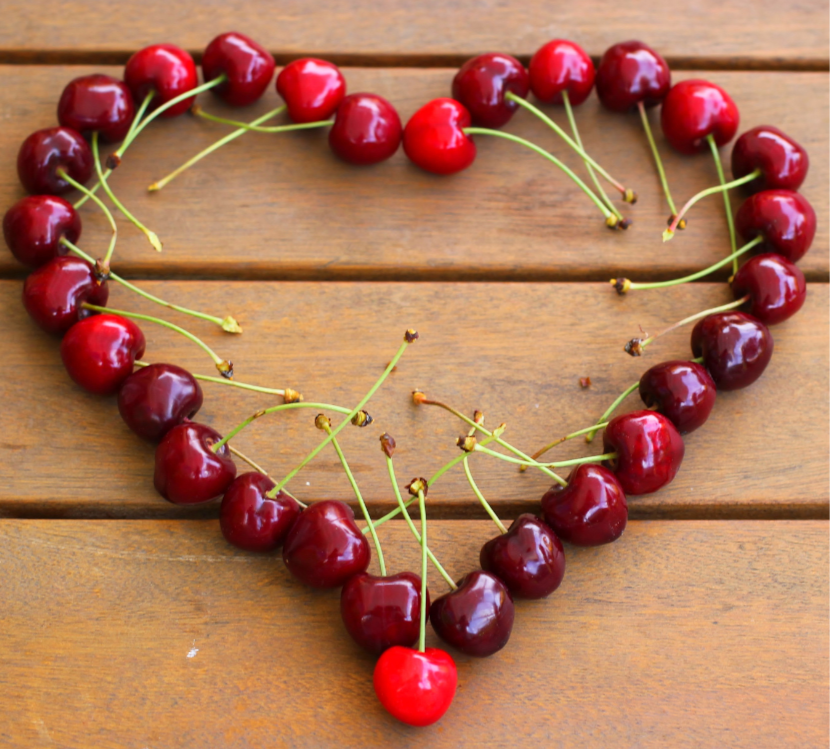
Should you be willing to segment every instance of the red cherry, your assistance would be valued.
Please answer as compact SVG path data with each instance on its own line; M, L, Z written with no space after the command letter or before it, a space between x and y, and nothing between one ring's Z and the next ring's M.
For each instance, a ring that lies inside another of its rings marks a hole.
M390 714L402 722L412 726L423 727L435 723L445 714L453 700L457 685L457 669L449 653L435 648L426 648L424 653L404 647L396 646L385 651L376 664L373 679L374 688L379 701Z
M681 434L692 432L704 424L708 418L714 405L716 397L716 386L707 370L699 363L688 361L668 361L654 366L644 373L639 382L639 393L644 404L649 408L655 408L670 420Z
M760 246L763 250L776 253L795 263L810 249L816 230L816 215L811 205L803 195L786 190L767 190L755 194L746 199L736 214L735 223L738 232L748 241L759 235L763 235L765 240Z
M123 81L101 74L94 74L76 78L69 82L64 89L58 104L58 120L61 125L76 130L86 137L96 130L104 140L111 142L121 142L129 130L135 114L135 109L131 93Z
M453 79L452 88L452 96L466 107L475 123L496 129L507 123L518 108L518 104L510 100L505 100L505 95L508 91L522 98L527 96L529 88L529 76L527 71L519 61L509 55L497 53L487 53L468 60L459 70Z
M751 192L768 189L778 189L797 190L805 180L809 167L809 158L805 148L774 126L758 126L742 134L736 142L732 152L732 170L734 178L740 178L760 168L763 175L744 185L744 189Z
M562 91L567 90L571 105L576 106L585 101L593 88L595 76L595 69L592 60L580 46L570 41L558 39L549 42L540 48L532 57L529 65L530 87L534 95L542 102L548 104L563 104Z
M306 123L329 119L345 96L346 82L339 68L335 65L324 60L313 58L303 58L292 62L282 69L276 80L276 91L285 100L289 115L294 122Z
M156 108L198 86L198 77L195 64L190 54L177 46L166 44L158 44L146 47L133 54L127 62L124 73L125 82L132 94L135 103L140 104L152 91L154 95L149 108ZM178 117L188 111L195 100L195 96L181 101L163 112L160 116L166 118Z
M55 127L36 131L26 138L20 148L17 161L18 176L25 189L32 194L61 194L73 189L67 181L56 173L61 168L73 179L79 183L84 184L90 180L93 168L92 154L88 144L77 131L64 127Z
M205 49L202 59L202 66L205 83L213 80L223 74L228 78L211 90L231 106L246 106L258 100L270 84L275 68L275 61L269 52L250 38L235 32L228 32L220 35L213 39Z
M613 45L604 54L597 69L596 78L597 95L605 107L616 112L625 112L635 107L641 102L647 107L653 107L661 103L668 93L671 85L671 72L664 58L651 48L639 41L628 41Z
M723 146L733 138L738 128L740 118L737 106L726 92L714 83L702 80L693 79L682 81L671 88L664 101L661 113L662 128L668 142L678 151L685 154L695 154L707 147L706 139L711 133L717 146Z
M56 257L64 255L69 251L60 241L62 237L75 244L80 236L82 227L80 217L71 204L59 197L46 195L35 195L21 199L6 212L3 221L3 233L7 245L17 260L24 264L34 268L39 267Z
M401 141L402 128L400 119L396 110L388 101L374 94L359 93L346 96L340 103L335 114L335 122L329 132L329 144L333 152L344 161L357 165L370 165L389 159L397 150Z
M404 150L409 159L424 170L441 175L448 175L464 170L472 164L476 156L476 147L472 139L462 131L471 124L471 116L465 107L455 99L441 98L429 102L418 110L407 123L404 131L403 142Z
M742 266L735 275L732 282L732 290L736 300L750 294L750 313L766 325L775 325L788 319L800 310L806 298L807 290L804 275L800 269L788 260L777 254L765 253L753 257Z
M65 367L71 378L81 387L91 393L102 395L113 395L132 371L135 361L143 356L145 345L144 335L135 323L128 319L112 314L101 314L82 319L70 328L61 342L61 356Z

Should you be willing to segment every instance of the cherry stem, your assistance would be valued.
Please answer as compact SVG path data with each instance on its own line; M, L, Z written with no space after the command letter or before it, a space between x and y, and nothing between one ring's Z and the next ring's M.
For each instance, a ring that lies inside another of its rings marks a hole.
M268 472L247 456L237 449L228 444L228 448L231 453L238 457L253 468L262 475L267 477L269 476ZM282 492L295 501L298 505L304 509L307 509L308 505L299 500L288 492L284 490Z
M731 256L733 259L733 274L737 273L738 267L737 258L735 255L737 248L734 222L733 217L729 193L725 191L723 196L730 240ZM706 137L713 155L720 183L724 185L726 181L718 147L711 133Z
M421 586L420 617L419 652L425 652L426 614L427 582L427 524L424 492L419 489L418 496L421 526L421 548L422 552L421 565Z
M469 484L474 493L485 510L490 517L497 526L502 534L506 533L507 529L498 517L478 487L472 476L469 466L468 457L465 456L463 462L464 470Z
M619 395L600 417L595 425L586 434L585 441L588 445L592 442L597 432L606 426L611 416L614 412L627 397L639 388L639 380L627 388Z
M597 463L617 458L617 452L608 453L596 456L589 456L563 461L542 464L535 461L522 461L486 448L480 444L475 446L474 451L481 452L511 463L533 466L544 465L554 467L567 467L589 463Z
M200 374L190 373L196 379L258 392L286 397L288 389L276 389L244 383L237 380L229 380L221 377L217 377ZM135 360L134 365L141 367L151 366L146 362ZM328 405L327 408L337 410L338 407ZM302 397L297 394L298 397Z
M198 106L194 106L190 111L195 115L210 121L220 123L254 132L267 133L276 133L289 132L324 127L333 125L335 121L333 119L304 123L294 123L286 125L274 126L269 127L254 125L235 120L228 119L216 116L206 112ZM274 112L281 112L285 110L287 106L284 105Z
M641 99L638 103L638 108L642 122L650 147L666 199L673 217L678 213L670 191L662 161L653 136L645 105Z
M84 194L85 198L91 198L102 211L105 215L112 229L112 234L107 252L104 261L104 267L106 268L114 251L117 239L117 226L112 214L106 205L90 190L69 176L64 169L59 167L55 173L62 178L75 188ZM78 251L65 237L61 237L61 242L71 249ZM95 264L93 260L89 260L94 266Z
M594 434L597 430L607 426L607 422L601 421L590 427L584 428L568 434L553 441L533 454L530 459L534 461L554 447L573 438L586 434ZM526 471L528 466L525 465L520 467L520 472Z

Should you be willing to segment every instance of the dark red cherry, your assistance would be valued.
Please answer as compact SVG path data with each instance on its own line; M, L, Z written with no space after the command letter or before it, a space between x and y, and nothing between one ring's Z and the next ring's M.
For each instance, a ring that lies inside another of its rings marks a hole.
M735 275L732 282L733 295L738 299L746 295L751 295L749 313L767 325L775 325L788 319L798 312L804 304L807 292L804 274L798 267L780 255L769 253L765 253L753 257L742 266Z
M7 245L17 260L26 265L36 268L59 256L65 255L68 250L60 241L62 237L76 244L82 229L80 217L71 204L59 197L47 195L35 195L23 198L13 205L6 213L3 220L3 233Z
M69 82L64 89L58 104L58 121L62 126L74 129L87 137L97 130L102 139L111 142L121 142L129 130L135 114L135 108L130 91L123 81L101 74L94 74L76 78Z
M571 105L576 106L585 101L593 88L595 77L595 69L592 60L580 46L571 41L558 39L549 42L540 48L532 57L529 65L530 87L536 98L547 104L563 104L562 92L567 90Z
M616 452L617 456L610 465L626 495L639 495L653 493L671 482L679 469L685 450L683 440L671 421L660 413L644 410L618 416L611 420L604 432L604 452Z
M728 94L716 84L703 80L691 79L679 82L670 89L663 103L661 114L662 129L667 140L678 151L685 154L694 154L708 148L706 137L711 134L717 146L723 146L731 140L737 131L740 119L738 108Z
M430 606L430 620L434 630L442 640L465 654L478 657L486 657L502 649L508 643L514 619L514 604L509 590L499 578L488 572L477 570L460 579L457 589L437 598Z
M779 254L793 262L797 262L809 249L815 236L816 226L816 215L814 209L802 194L786 190L768 190L753 194L746 199L737 212L735 219L736 228L743 238L748 241L760 234L766 239L759 246L762 250Z
M663 362L647 370L640 379L639 394L646 407L656 409L670 420L681 434L692 432L701 426L707 421L716 400L716 386L705 367L695 362L678 360Z
M770 126L758 126L742 134L736 142L732 152L731 162L734 179L740 178L760 168L762 175L743 186L745 190L752 192L769 189L798 190L806 177L809 166L809 158L805 149L799 144L776 127Z
M341 595L341 617L348 632L358 645L372 653L379 654L393 646L411 646L418 640L420 629L421 577L411 572L405 572L385 577L378 577L365 572L353 576L344 584ZM427 611L429 608L429 596L427 592Z
M223 535L228 542L239 548L255 552L270 552L280 547L302 511L297 501L281 491L272 499L265 495L276 485L268 476L255 472L246 472L237 477L228 487L222 500L220 511L220 526Z
M195 64L190 54L177 46L166 44L156 44L144 48L133 54L127 62L124 73L124 80L131 92L136 104L141 104L150 92L154 93L149 108L154 109L198 86L198 76ZM190 96L161 113L161 117L172 118L183 114L189 110L196 98Z
M205 83L213 80L224 74L228 79L211 90L231 106L246 106L258 100L270 84L275 68L275 61L269 52L247 36L234 32L220 34L207 45L202 58L202 67Z
M153 363L130 374L121 386L118 396L118 406L122 419L133 432L144 439L158 443L170 429L194 417L201 407L203 400L201 387L190 372L172 364Z
M519 516L511 525L507 532L487 541L480 551L480 562L483 569L493 574L507 586L513 596L531 599L543 598L551 594L561 584L565 569L565 556L562 544L553 531L534 515L527 513Z
M353 510L343 502L332 500L315 502L299 516L285 541L283 548L283 559L290 572L303 583L315 587L327 588L341 586L352 576L365 571L370 561L370 550L368 542L355 523Z
M374 94L359 93L346 96L340 103L335 114L335 122L329 132L329 144L333 152L344 161L357 165L371 165L388 159L396 152L401 142L402 128L398 113L388 101Z
M423 653L406 647L395 646L385 651L378 661L374 670L373 683L376 695L383 706L391 715L405 724L417 727L425 727L436 722L445 714L453 700L457 685L457 669L449 653L435 648L426 648Z
M671 85L671 73L668 65L663 57L650 47L639 41L632 40L616 44L606 50L597 69L596 78L597 95L605 107L616 112L626 112L636 107L640 101L647 107L653 107L661 103L668 93Z
M17 167L19 179L26 190L32 194L46 194L57 195L73 190L72 186L56 172L61 168L69 177L82 184L88 182L92 174L93 162L91 150L81 134L72 129L64 127L54 127L37 131L28 136L18 152Z
M135 361L143 356L145 345L144 335L135 323L128 319L113 314L101 314L84 318L71 327L61 342L61 356L67 372L78 385L89 392L101 395L113 395L132 371Z
M89 312L80 306L84 301L100 306L105 306L108 299L108 286L106 281L101 282L97 279L92 266L83 259L72 256L56 258L32 272L24 282L22 298L24 306L30 316L40 328L51 334L62 335L81 319L89 316Z
M476 156L476 147L472 139L462 130L471 125L471 117L465 106L454 99L440 98L429 102L418 110L408 122L404 130L403 143L405 153L411 161L424 170L441 175L448 175L464 170L472 164Z
M459 70L453 79L452 88L452 96L466 107L475 123L486 127L497 128L507 123L518 108L518 104L510 100L505 100L505 95L508 91L522 98L527 96L529 88L529 74L521 63L512 56L498 53L487 53L468 60Z
M335 111L345 96L346 82L339 68L335 65L324 60L313 58L303 58L290 63L281 70L276 80L276 90L286 103L290 118L296 123L307 123L328 119Z
M541 503L545 521L561 539L578 546L595 546L613 542L622 534L627 524L628 512L625 494L615 474L603 466L591 464L583 464L575 467L569 476L567 487L553 486L542 498Z
M759 320L743 312L729 311L708 316L697 323L691 334L691 345L694 357L703 357L705 365L719 390L736 390L749 386L761 376L772 356L774 345L773 339L767 327Z

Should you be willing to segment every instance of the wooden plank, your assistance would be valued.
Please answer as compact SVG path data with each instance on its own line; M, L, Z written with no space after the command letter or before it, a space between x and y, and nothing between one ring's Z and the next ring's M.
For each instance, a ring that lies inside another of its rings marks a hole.
M322 133L243 137L170 184L163 192L147 196L145 187L226 132L226 127L186 118L153 126L132 149L111 182L123 201L162 237L167 251L160 256L126 223L119 239L119 267L126 273L144 276L204 276L262 279L603 280L620 272L642 278L666 278L704 268L729 251L722 201L716 196L696 206L688 230L666 246L660 238L668 214L638 118L609 114L593 96L577 113L586 145L597 159L639 191L640 201L626 211L636 220L629 232L608 232L594 204L538 155L492 138L479 137L479 158L471 169L450 179L417 171L400 151L390 162L362 170L335 160ZM830 274L828 203L828 75L819 73L705 73L732 93L742 112L744 128L766 123L778 125L805 145L811 156L811 171L803 189L818 212L819 228L813 249L800 264L811 280L826 280ZM4 67L0 106L4 126L0 141L0 205L7 206L22 195L14 167L18 145L32 130L54 124L54 105L66 80L94 68L47 67L39 68ZM393 101L405 119L427 99L448 94L452 70L348 69L349 90L374 90ZM709 155L690 159L671 152L658 135L675 196L679 202L718 180ZM507 129L553 149L581 173L583 167L562 148L545 125L523 111ZM86 248L102 253L107 242L107 224L94 206L84 209ZM245 112L224 110L207 94L205 107L228 115L248 117L276 106L276 95L270 91L265 101ZM0 275L22 272L10 255L0 252ZM566 127L561 109L550 111ZM679 79L702 73L680 73ZM786 98L770 93L786 90Z
M491 426L508 422L506 437L528 452L564 433L590 425L615 397L649 367L669 358L688 357L688 330L665 337L635 361L622 352L623 343L642 328L653 332L692 313L723 303L729 298L722 285L699 284L620 298L605 284L412 284L147 282L147 289L189 307L237 315L246 330L241 338L174 316L235 363L240 381L300 389L307 399L352 406L368 389L398 347L404 328L417 327L422 335L369 407L377 421L367 430L349 429L342 438L345 452L376 514L394 505L377 439L386 430L398 440L396 463L401 484L418 475L428 476L458 453L454 443L462 427L449 413L411 405L410 392L417 386L467 412L482 408ZM745 391L721 394L707 426L686 438L687 456L676 481L664 491L630 501L635 517L824 517L828 512L827 285L812 284L804 310L774 330L776 353L763 378ZM189 512L161 501L152 488L153 448L134 437L119 419L113 401L84 394L65 377L56 342L33 327L18 302L19 282L0 282L6 376L0 381L3 415L0 513L19 516L62 516L185 517ZM234 444L279 476L289 471L320 439L312 424L314 412L294 413L262 420L238 436ZM507 516L536 507L550 480L536 473L518 474L512 465L475 458L474 472L487 497ZM207 383L202 419L224 433L255 411L279 399ZM291 484L298 496L310 501L326 498L354 499L333 452L326 452ZM146 361L172 361L204 374L213 367L202 351L169 331L143 324L148 342ZM429 495L435 512L445 516L483 516L460 471L450 473ZM158 315L158 309L114 289L110 305ZM602 451L576 440L559 448L562 459ZM582 391L578 378L590 375L592 388ZM216 514L215 504L194 512ZM636 395L624 407L638 408Z
M556 746L617 747L815 747L827 745L828 634L827 527L826 522L635 522L613 547L569 551L564 583L549 600L517 603L516 625L506 649L489 659L477 660L453 653L459 669L459 690L449 713L433 729L407 729L382 711L370 686L374 660L351 643L339 620L337 591L312 591L295 582L276 558L238 553L224 544L213 521L3 521L0 525L0 597L3 601L0 658L0 737L6 747L224 747L415 746L514 746L553 742ZM435 521L429 527L433 549L458 576L475 565L481 543L494 533L484 521ZM417 566L417 549L401 523L385 529L386 555L395 570ZM430 579L433 593L444 589L439 580ZM430 631L428 645L439 644Z

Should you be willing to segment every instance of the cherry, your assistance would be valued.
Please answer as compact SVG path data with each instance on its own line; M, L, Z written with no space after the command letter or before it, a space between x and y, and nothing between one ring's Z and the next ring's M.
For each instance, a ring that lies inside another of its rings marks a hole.
M465 654L480 657L486 657L502 649L509 640L514 618L514 605L509 590L499 578L488 572L477 570L460 579L457 588L433 601L430 608L430 620L435 631L441 639Z
M650 47L639 41L628 41L613 45L604 54L597 69L596 78L597 95L605 107L616 112L625 112L637 107L641 101L645 107L653 107L661 103L668 93L671 85L671 72L664 58Z
M236 32L220 34L207 45L202 58L202 66L205 83L222 75L226 75L226 80L211 90L218 96L232 106L245 106L251 104L260 98L270 83L275 69L275 61L269 52L250 38Z
M536 599L546 597L559 587L565 572L565 556L562 544L553 531L534 515L527 513L519 516L511 525L508 531L486 542L480 551L480 562L483 569L493 574L505 584L513 595L521 598Z
M329 144L333 152L346 162L358 165L371 165L388 159L396 152L401 142L402 128L400 119L396 110L388 101L377 95L365 93L358 93L344 97L336 111L334 124L329 131Z
M86 137L97 130L102 138L110 142L119 142L123 140L130 128L135 114L135 109L131 93L125 83L110 76L99 74L77 77L69 82L63 91L58 104L58 120L61 125L76 130Z
M626 495L641 495L655 492L672 481L678 470L684 456L684 443L677 430L669 419L660 413L644 410L618 416L610 421L603 434L604 452L616 451L617 455L610 465Z
M732 290L736 299L750 294L750 314L767 325L775 325L788 319L800 310L806 298L807 289L804 275L798 267L788 260L776 254L766 253L753 257L738 270L732 281Z
M314 58L303 58L292 62L282 69L276 80L276 91L285 100L289 115L295 123L308 123L328 119L335 111L345 96L346 82L339 68L330 62Z
M325 588L342 586L351 576L365 571L370 561L370 550L368 542L355 523L353 510L343 502L332 500L315 502L299 516L285 541L283 548L283 559L290 572L303 583L311 586Z
M543 496L541 502L545 521L561 539L578 546L594 546L613 542L622 534L627 524L628 512L625 494L615 474L602 466L594 464L580 464L572 471L568 478L566 488L555 485Z
M749 193L767 189L779 189L798 190L806 177L809 166L809 158L805 149L799 144L776 127L770 126L758 126L742 134L735 143L731 159L733 176L737 179L749 174L760 168L762 175L743 186Z
M518 103L505 98L505 94L509 91L522 98L527 97L530 83L528 72L520 62L510 55L495 53L487 53L468 60L459 70L453 79L451 95L468 109L474 122L487 127L497 128L507 123L518 108Z
M403 143L404 150L409 159L424 170L441 175L448 175L464 170L472 164L476 156L476 147L472 139L462 130L471 125L471 117L464 105L453 99L439 98L429 102L418 110L409 120L404 130Z
M664 101L661 112L661 121L664 134L669 143L678 151L685 154L695 154L707 147L706 138L711 134L717 146L723 146L733 138L738 128L740 117L737 107L729 95L721 88L715 84L704 80L691 79L682 81L671 88Z
M708 418L714 405L716 397L716 386L706 368L696 362L686 361L668 361L654 366L645 372L639 382L639 392L645 407L657 409L670 420L681 434L692 432L704 424Z
M133 432L144 439L157 443L174 427L193 417L201 408L203 397L201 387L190 372L172 364L155 363L129 374L118 392L118 406L122 419Z
M31 273L24 282L22 298L24 306L31 317L40 328L51 334L62 335L81 319L89 316L88 311L81 307L83 302L88 302L96 305L105 306L108 299L108 286L106 281L101 282L97 279L93 267L84 260L71 256L55 258Z
M116 393L122 383L132 371L135 361L143 356L145 345L144 335L135 323L128 319L113 314L102 314L84 318L71 327L61 342L61 356L65 367L71 378L84 389L94 394L109 395Z
M570 41L558 39L549 42L540 48L532 57L529 66L530 88L537 99L546 104L563 104L562 92L567 91L570 104L576 106L584 102L593 88L595 76L595 69L592 60L580 46Z
M238 476L226 489L220 508L220 525L223 536L230 543L239 548L255 552L270 552L280 547L302 511L297 501L281 491L272 499L265 494L276 485L269 477L257 472L247 472Z
M816 215L811 205L803 195L787 190L766 190L750 196L741 206L736 214L735 223L738 232L748 241L761 234L766 240L759 246L764 250L776 253L795 263L810 249L816 230Z
M198 76L195 64L190 54L177 46L166 44L157 44L143 48L130 57L125 67L124 80L131 92L135 102L139 105L150 93L154 94L150 104L150 108L156 108L198 86ZM179 116L188 111L195 100L195 96L183 100L161 113L160 117L171 118Z
M47 195L34 195L23 198L13 205L6 213L3 220L3 233L7 245L17 260L24 264L34 268L39 267L56 257L67 254L67 249L60 241L63 237L75 244L80 236L82 227L80 217L71 204L59 197Z
M18 154L17 165L19 179L26 190L32 194L48 194L57 195L71 190L73 186L57 173L61 169L78 183L84 184L91 178L93 167L92 154L88 144L77 131L64 127L54 127L37 131L28 136L21 146Z
M759 320L743 312L730 311L707 316L697 323L691 334L691 347L695 357L703 357L705 365L719 390L735 390L749 386L761 376L772 356L774 345L773 339L767 327Z
M396 646L384 651L374 669L373 683L376 695L383 706L393 717L411 726L424 727L435 723L445 714L453 700L457 685L457 669L449 653L436 648L427 648L423 652L400 646Z

